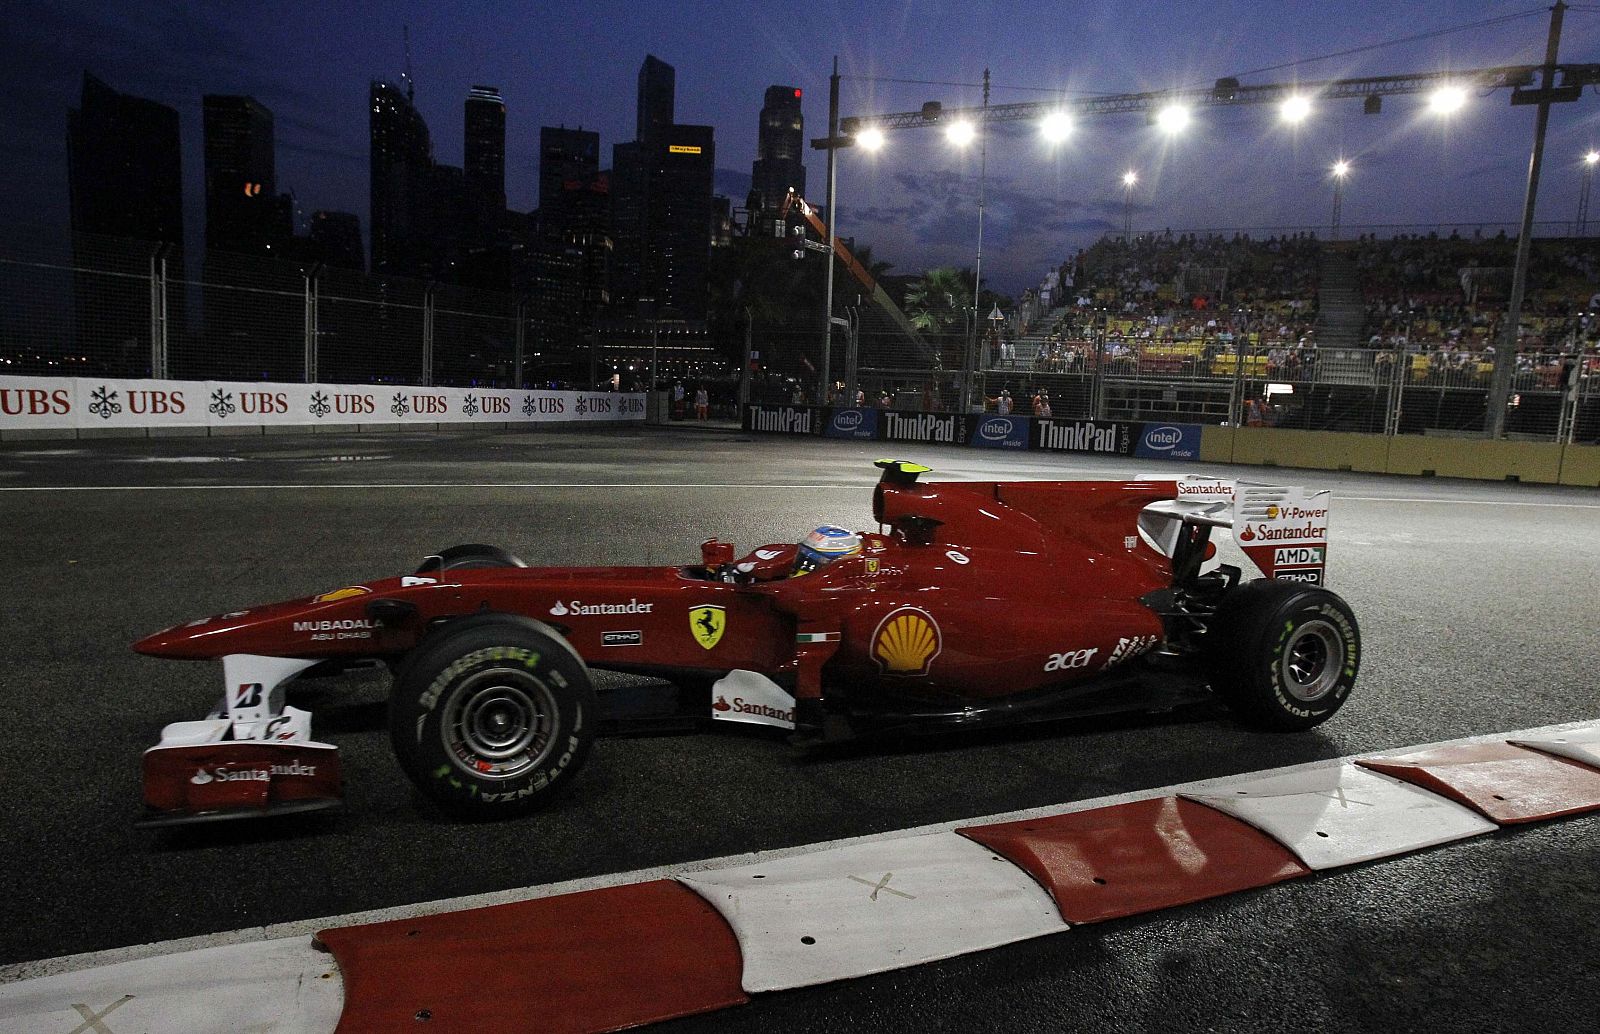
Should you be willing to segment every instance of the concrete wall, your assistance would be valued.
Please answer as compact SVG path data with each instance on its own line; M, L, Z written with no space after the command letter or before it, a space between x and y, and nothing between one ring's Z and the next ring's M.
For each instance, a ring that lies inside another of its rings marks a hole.
M1493 480L1514 480L1535 483L1600 486L1600 446L1420 436L1387 437L1382 435L1284 430L1265 428L1206 426L1200 447L1202 461L1267 466Z

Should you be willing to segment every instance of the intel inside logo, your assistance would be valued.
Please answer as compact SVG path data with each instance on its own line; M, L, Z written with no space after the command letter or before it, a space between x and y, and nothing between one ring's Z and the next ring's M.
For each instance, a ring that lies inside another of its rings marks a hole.
M845 410L834 415L833 424L838 430L854 430L862 424L863 416L859 410Z
M1144 440L1147 447L1153 450L1168 451L1178 446L1183 441L1183 433L1178 427L1164 426L1151 429L1146 432Z
M1013 430L1013 425L1011 421L1006 419L989 419L980 428L979 434L987 440L994 441L1002 440L1010 436Z

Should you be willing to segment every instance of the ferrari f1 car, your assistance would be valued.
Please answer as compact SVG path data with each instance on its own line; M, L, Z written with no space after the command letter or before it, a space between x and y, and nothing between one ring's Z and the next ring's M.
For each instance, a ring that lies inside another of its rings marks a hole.
M336 747L311 738L311 715L284 700L292 679L360 663L386 663L395 671L388 723L399 762L421 792L454 814L480 817L523 813L572 783L590 751L604 712L589 678L592 668L663 677L712 720L786 728L799 745L827 744L869 733L923 731L1150 707L1150 694L1215 693L1245 723L1294 731L1322 723L1342 705L1358 673L1361 639L1352 609L1324 586L1329 494L1211 479L1105 482L923 482L927 467L884 460L871 504L878 532L856 534L824 527L803 543L766 545L737 560L733 545L708 539L697 563L668 567L531 568L504 550L467 544L427 558L415 572L192 621L145 637L134 649L155 657L221 660L226 693L207 719L171 724L143 760L147 825L319 809L339 804L342 783ZM1225 528L1263 578L1251 580L1215 558L1214 528Z

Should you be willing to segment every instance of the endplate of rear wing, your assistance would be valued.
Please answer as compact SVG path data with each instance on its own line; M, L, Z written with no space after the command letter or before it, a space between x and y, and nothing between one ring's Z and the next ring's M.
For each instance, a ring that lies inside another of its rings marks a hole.
M1230 528L1235 542L1265 577L1319 584L1325 581L1330 490L1310 491L1302 487L1265 485L1226 479L1190 477L1178 481L1176 497L1149 505L1139 514L1139 529L1166 554L1171 555L1186 524Z

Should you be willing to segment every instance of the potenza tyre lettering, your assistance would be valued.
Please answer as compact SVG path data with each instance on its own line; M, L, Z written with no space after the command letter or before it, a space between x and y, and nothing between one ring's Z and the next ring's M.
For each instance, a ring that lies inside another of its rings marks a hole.
M409 656L397 675L390 709L389 734L401 766L418 790L448 812L465 817L511 816L526 813L560 792L583 766L594 739L587 712L596 704L585 664L555 631L512 615L484 614L461 619L438 629Z
M1310 614L1303 614L1284 622L1273 651L1274 658L1270 672L1271 687L1280 706L1289 713L1302 718L1310 718L1337 706L1348 694L1359 663L1359 648L1356 632L1343 612L1325 603ZM1283 677L1281 658L1296 630L1314 616L1330 623L1338 632L1344 656L1327 659L1326 663L1339 665L1340 677L1324 697L1310 702L1299 700L1290 693Z

